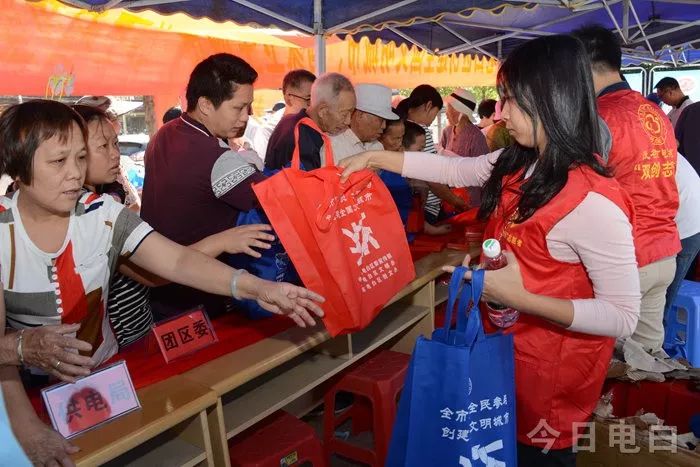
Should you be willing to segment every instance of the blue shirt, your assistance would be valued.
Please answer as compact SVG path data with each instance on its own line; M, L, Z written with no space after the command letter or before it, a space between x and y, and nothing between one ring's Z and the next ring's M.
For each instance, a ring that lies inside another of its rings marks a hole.
M15 467L31 467L32 465L16 439L11 429L9 417L5 406L3 393L0 389L0 461L4 465L9 465Z

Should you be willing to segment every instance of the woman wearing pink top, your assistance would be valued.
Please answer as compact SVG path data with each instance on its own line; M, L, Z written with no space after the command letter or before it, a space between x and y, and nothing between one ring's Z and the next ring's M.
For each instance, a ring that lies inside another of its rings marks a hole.
M476 98L472 93L464 89L458 88L445 99L446 107L446 115L449 125L443 130L440 140L441 155L445 155L465 157L476 157L489 152L485 136L475 124L474 110L476 109ZM470 207L479 206L481 201L481 187L471 187L466 190ZM452 190L458 196L467 196L461 193L463 189Z
M475 157L489 152L485 137L474 123L474 111L476 107L476 99L471 92L464 89L458 88L445 99L446 107L446 116L449 124L443 131L440 140L440 147L462 157Z
M484 192L479 216L487 221L486 235L500 240L505 247L509 265L502 269L486 272L483 298L521 311L519 321L506 331L514 334L515 345L518 449L519 465L574 466L577 458L572 446L576 441L575 424L588 421L599 398L616 337L628 336L634 331L639 315L640 289L630 220L632 204L597 156L601 151L593 84L583 44L569 36L550 36L532 40L510 53L498 72L498 86L503 102L502 118L517 143L505 150L473 158L438 157L426 158L420 153L368 152L342 161L344 179L353 172L369 167L398 172L410 177L457 186L484 186ZM529 433L540 433L542 420L547 423L554 442L547 453Z

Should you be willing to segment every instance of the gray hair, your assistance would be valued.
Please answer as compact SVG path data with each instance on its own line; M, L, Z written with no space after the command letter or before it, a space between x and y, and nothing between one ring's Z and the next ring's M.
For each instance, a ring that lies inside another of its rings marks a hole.
M331 104L333 104L341 92L346 91L354 92L354 87L348 78L339 73L326 73L317 79L313 84L311 90L311 106L316 106L324 102Z

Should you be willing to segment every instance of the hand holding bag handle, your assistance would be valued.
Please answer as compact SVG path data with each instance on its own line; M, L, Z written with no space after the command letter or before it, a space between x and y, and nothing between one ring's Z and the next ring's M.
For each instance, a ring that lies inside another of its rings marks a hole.
M471 294L471 285L463 280L464 275L468 268L459 265L453 272L448 288L448 301L445 320L443 327L434 331L433 335L433 339L448 344L458 344L465 341L463 336L457 336L460 330L450 330L451 326L454 308L459 296L459 303L457 313L457 319L459 324L461 314L465 313Z

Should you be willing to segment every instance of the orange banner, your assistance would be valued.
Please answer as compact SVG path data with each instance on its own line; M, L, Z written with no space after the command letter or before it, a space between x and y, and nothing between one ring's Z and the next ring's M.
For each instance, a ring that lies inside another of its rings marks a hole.
M393 43L371 42L366 38L362 38L358 43L350 39L327 46L327 69L345 74L351 77L354 82L371 82L384 84L393 88L410 88L426 83L437 87L444 86L472 86L495 85L498 62L491 59L474 57L470 55L449 55L439 56L431 54L414 46L409 47L405 45L397 46Z
M314 50L293 45L284 46L284 36L268 39L266 44L234 41L147 28L135 21L129 22L124 19L137 14L121 14L111 24L99 15L75 10L73 16L51 10L49 1L36 6L19 0L0 0L0 64L0 94L46 95L51 96L92 94L177 96L183 94L190 73L197 62L214 53L227 52L241 56L250 62L259 73L258 88L280 88L284 73L295 68L314 69ZM372 44L366 39L359 41L330 39L327 48L327 70L344 73L356 82L372 82L385 84L393 88L404 88L426 83L436 86L460 85L465 86L495 84L497 61L475 58L469 55L435 56L413 47L379 43Z

